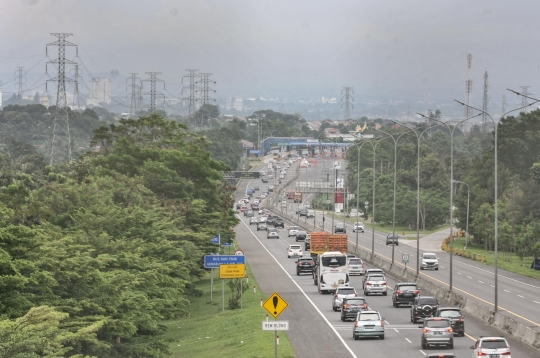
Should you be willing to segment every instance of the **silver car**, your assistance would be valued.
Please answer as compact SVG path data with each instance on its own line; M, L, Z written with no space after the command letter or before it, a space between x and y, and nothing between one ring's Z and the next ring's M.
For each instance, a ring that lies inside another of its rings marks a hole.
M343 299L346 298L350 298L357 297L357 293L354 287L338 287L335 292L332 299L332 307L333 311L338 311L342 307Z
M484 354L488 357L498 357L511 358L510 351L510 347L507 342L505 338L501 337L487 337L485 336L478 339L474 345L469 348L473 349L472 357L477 357Z
M375 311L368 311L360 311L356 318L355 323L353 327L353 338L356 340L362 337L378 337L383 340L385 337L384 320L381 316L379 312Z
M384 276L379 274L374 274L368 276L364 284L364 297L374 293L380 293L385 296L387 295L387 284L386 280Z
M349 275L364 275L364 265L361 258L353 257L355 258L350 258L348 261L348 269Z
M288 231L288 237L292 236L296 236L297 233L300 228L297 226L291 226Z
M364 233L364 224L361 222L355 222L353 226L353 232L359 231L358 232Z
M453 330L451 324L451 320L446 318L438 317L433 318L426 318L423 323L424 324L418 327L422 329L421 343L422 349L425 349L432 345L443 345L447 346L452 350L454 346L454 338Z

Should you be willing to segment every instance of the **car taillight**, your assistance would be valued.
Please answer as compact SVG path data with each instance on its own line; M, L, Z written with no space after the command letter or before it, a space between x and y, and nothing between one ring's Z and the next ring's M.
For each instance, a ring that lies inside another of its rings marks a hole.
M506 356L510 355L510 351L508 350L509 351L500 354L500 355L505 356ZM509 349L508 347L507 349Z
M314 266L316 264L313 262L311 262L311 265Z
M368 285L366 286L370 286L373 284L369 282L365 283Z
M403 291L398 290L397 289L396 294L400 295L402 292Z
M387 283L384 281L380 284L386 286Z
M355 293L355 297L359 296L357 295L359 294Z
M367 304L363 304L364 309L367 309Z
M382 320L380 321L381 327L384 327L384 321Z
M343 307L344 309L348 309L350 305L348 304L344 304Z
M488 356L488 354L481 351L481 347L478 352L478 356Z
M427 333L431 331L430 330L425 328L423 329L423 333Z
M337 292L335 295L336 299L338 296Z
M355 323L355 327L358 327L359 326L359 322L357 320Z
M448 328L446 331L449 333L453 333L453 329L452 328Z
M420 291L419 293L419 290L415 290L414 293L417 295L419 295Z
M464 321L463 316L459 316L461 317L456 321L460 322L463 322Z
M364 268L364 264L362 264L362 270Z

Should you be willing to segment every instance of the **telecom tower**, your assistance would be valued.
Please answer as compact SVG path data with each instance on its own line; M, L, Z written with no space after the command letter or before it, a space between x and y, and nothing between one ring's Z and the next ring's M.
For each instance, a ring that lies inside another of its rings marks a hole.
M482 118L482 122L483 128L485 131L487 124L487 116L489 99L488 96L488 73L489 72L485 71L484 76L484 87L483 98L483 102L482 111L483 109Z
M65 46L77 46L65 40L73 34L67 33L51 33L52 36L56 36L58 40L52 43L46 45L46 52L49 46L58 46L58 59L46 63L56 64L58 68L58 76L46 81L57 81L57 90L56 109L53 126L50 161L50 165L63 161L71 162L72 156L70 132L66 94L66 82L74 81L66 76L66 65L75 65L76 63L65 58Z
M354 94L354 91L352 87L343 87L341 93L343 95L341 100L344 101L345 108L344 113L344 118L345 120L349 120L351 119L350 112L352 108L354 108L353 104L351 102L351 98L354 102L354 99L351 94ZM342 107L343 109L343 104Z
M528 93L528 88L532 87L530 86L520 86L520 87L522 90L522 100L521 107L525 107L523 110L524 113L528 113L528 109L526 106L528 105L528 100L526 96L530 95L529 91Z
M15 81L17 81L17 95L19 100L22 99L23 89L23 87L26 87L26 71L23 70L23 67L18 67L18 70L15 71Z
M200 77L196 72L200 71L197 69L188 69L186 70L190 74L183 76L182 81L183 83L184 78L188 77L189 79L189 86L184 86L184 89L187 88L189 89L189 97L184 98L189 100L189 108L188 112L190 118L192 114L194 114L197 108L196 107L196 79Z
M146 82L150 82L150 86L151 86L149 94L150 94L150 113L154 113L156 109L156 99L157 95L164 95L163 93L157 92L156 87L156 83L159 82L165 82L162 80L157 78L157 75L161 74L161 72L146 72L150 77L150 78L143 80Z
M214 93L217 92L213 89L209 87L209 84L216 84L216 82L208 78L213 74L211 73L199 73L201 79L195 83L200 84L198 87L199 88L195 91L201 93L200 98L201 105L208 104L212 101L215 101L215 99L210 97L210 93Z
M81 109L80 101L79 86L78 88L79 78L83 79L81 75L80 77L80 74L78 64L75 64L74 73L75 77L74 82L74 96L72 106L78 108L76 109Z
M138 90L141 86L136 84L137 80L139 80L139 84L140 84L140 80L137 76L136 77L137 73L129 73L131 76L131 86L130 84L131 92L131 99L130 114L130 118L134 118L136 115L138 111L138 94Z
M472 54L468 54L467 56L468 70L468 78L466 81L466 102L467 106L465 108L464 119L469 118L473 116L473 109L468 106L471 105L472 99L471 100L472 88L471 70L472 62ZM464 126L464 124L463 123L462 126L462 130Z

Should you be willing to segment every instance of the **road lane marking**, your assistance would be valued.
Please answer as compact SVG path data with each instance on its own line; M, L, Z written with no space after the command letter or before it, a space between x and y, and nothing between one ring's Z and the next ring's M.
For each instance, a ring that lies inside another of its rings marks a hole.
M407 338L405 338L408 342L412 344L412 342Z
M510 291L506 290L503 291L509 293L510 293Z
M395 328L394 327L395 332L399 333L399 331Z
M479 280L478 282L483 284L484 282Z
M424 351L420 350L419 350L425 357L427 355Z
M540 302L536 301L532 301L535 303L540 304Z
M477 339L470 335L466 333L463 334L475 342L477 341Z
M459 271L458 274L458 275L462 275Z
M524 296L518 295L517 296L521 298L526 298Z
M467 278L472 279L472 277L468 276L467 277Z

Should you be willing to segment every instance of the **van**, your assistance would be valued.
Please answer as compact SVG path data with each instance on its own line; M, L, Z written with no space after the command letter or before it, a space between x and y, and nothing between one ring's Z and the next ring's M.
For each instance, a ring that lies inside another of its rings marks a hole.
M306 207L300 207L297 211L296 213L300 216L307 216L308 210Z
M311 209L308 209L307 212L307 218L314 218L315 216L315 210Z

